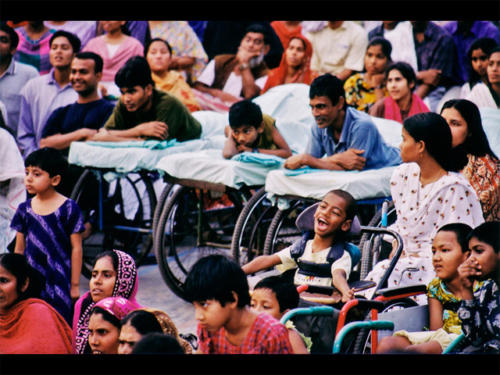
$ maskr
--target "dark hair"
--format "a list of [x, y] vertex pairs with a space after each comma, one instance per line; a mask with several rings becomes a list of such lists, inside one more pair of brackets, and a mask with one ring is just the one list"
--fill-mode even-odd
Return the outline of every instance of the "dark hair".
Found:
[[469, 233], [468, 238], [468, 242], [472, 237], [476, 238], [480, 241], [488, 244], [493, 247], [494, 252], [498, 254], [500, 251], [500, 221], [492, 221], [490, 222], [485, 222], [481, 224], [475, 228]]
[[163, 333], [162, 327], [154, 314], [150, 312], [144, 310], [135, 310], [126, 315], [121, 321], [121, 325], [122, 327], [128, 323], [137, 330], [137, 332], [143, 335], [153, 332]]
[[92, 268], [94, 268], [98, 260], [100, 259], [108, 256], [109, 257], [112, 259], [113, 266], [115, 271], [118, 271], [119, 261], [118, 256], [114, 251], [110, 250], [106, 251], [105, 251], [98, 254], [95, 258], [92, 265]]
[[253, 102], [249, 100], [243, 100], [233, 104], [230, 108], [228, 117], [229, 119], [229, 123], [231, 128], [238, 128], [244, 125], [254, 126], [256, 128], [260, 127], [262, 123], [263, 119], [262, 112], [259, 106]]
[[61, 37], [65, 37], [68, 40], [72, 47], [73, 51], [73, 53], [77, 53], [80, 51], [81, 43], [80, 39], [75, 34], [63, 30], [59, 30], [52, 34], [49, 43], [50, 48], [55, 38]]
[[34, 167], [38, 167], [49, 174], [50, 178], [59, 174], [62, 180], [65, 175], [68, 168], [68, 163], [66, 159], [59, 150], [52, 148], [44, 147], [33, 152], [28, 155], [25, 161], [25, 167], [33, 166]]
[[367, 46], [366, 51], [369, 47], [374, 46], [380, 45], [382, 50], [383, 55], [389, 60], [387, 61], [392, 61], [391, 59], [392, 47], [391, 42], [386, 39], [382, 37], [376, 37], [372, 39], [371, 39]]
[[116, 85], [120, 88], [132, 88], [138, 86], [145, 87], [150, 84], [154, 86], [151, 74], [151, 70], [147, 61], [144, 57], [140, 56], [134, 56], [129, 59], [119, 70], [116, 74], [115, 79]]
[[11, 43], [11, 49], [13, 48], [17, 48], [19, 41], [19, 37], [16, 31], [5, 23], [2, 22], [0, 26], [0, 30], [5, 32], [9, 35]]
[[463, 144], [456, 147], [462, 146], [465, 150], [466, 153], [476, 156], [484, 156], [488, 154], [496, 158], [496, 156], [490, 147], [488, 139], [484, 131], [480, 114], [478, 107], [471, 101], [464, 99], [453, 99], [444, 103], [441, 110], [441, 114], [445, 108], [453, 108], [457, 110], [463, 118], [467, 124], [468, 131], [468, 135]]
[[235, 300], [232, 292], [235, 292], [238, 297], [237, 308], [243, 308], [250, 303], [249, 289], [246, 275], [238, 264], [222, 255], [210, 255], [200, 259], [194, 264], [187, 277], [185, 284], [185, 291], [186, 299], [190, 302], [199, 302], [213, 299], [216, 300], [223, 306], [228, 302], [232, 302]]
[[270, 42], [268, 33], [266, 29], [263, 25], [259, 24], [251, 24], [246, 28], [244, 36], [250, 32], [263, 34], [263, 36], [264, 44], [268, 45]]
[[144, 57], [146, 57], [153, 42], [160, 41], [158, 42], [163, 42], [167, 47], [171, 56], [173, 53], [173, 51], [171, 45], [165, 40], [161, 38], [154, 38], [147, 43], [145, 48], [144, 51]]
[[467, 156], [465, 152], [451, 152], [452, 138], [451, 131], [445, 119], [436, 113], [431, 112], [415, 114], [407, 119], [403, 122], [403, 127], [416, 142], [423, 141], [427, 152], [432, 156], [441, 167], [447, 171], [459, 172], [468, 162]]
[[[391, 64], [386, 68], [385, 75], [385, 80], [387, 81], [390, 71], [394, 70], [398, 70], [401, 74], [407, 81], [409, 87], [412, 82], [416, 84], [417, 79], [416, 76], [414, 69], [408, 64], [404, 62], [400, 61]], [[414, 87], [410, 90], [414, 90], [416, 85], [414, 85]]]
[[134, 346], [132, 350], [131, 354], [185, 354], [184, 350], [178, 341], [173, 336], [159, 333], [150, 333], [143, 336]]
[[120, 320], [115, 316], [106, 310], [99, 306], [95, 306], [92, 310], [91, 315], [97, 314], [101, 314], [104, 320], [110, 323], [116, 327], [120, 330]]
[[500, 51], [500, 46], [497, 45], [497, 47], [493, 48], [488, 55], [488, 59], [490, 58], [492, 54], [497, 53], [499, 53]]
[[[471, 64], [472, 55], [473, 51], [479, 49], [488, 57], [492, 49], [498, 45], [494, 39], [487, 37], [482, 37], [484, 38], [479, 38], [473, 41], [469, 48], [467, 52], [467, 56]], [[471, 65], [470, 72], [470, 76], [468, 81], [471, 88], [482, 78], [475, 72]]]
[[281, 313], [289, 309], [297, 308], [300, 299], [299, 294], [294, 284], [287, 281], [281, 276], [271, 276], [265, 278], [261, 280], [255, 285], [254, 290], [259, 289], [270, 289], [276, 296], [279, 305], [279, 309]]
[[324, 195], [333, 194], [341, 198], [345, 201], [346, 207], [345, 206], [346, 216], [346, 220], [352, 220], [356, 214], [357, 212], [357, 205], [356, 201], [352, 195], [348, 192], [340, 189], [335, 189], [330, 191]]
[[75, 58], [82, 59], [90, 59], [94, 61], [94, 73], [98, 73], [102, 72], [103, 68], [103, 60], [101, 56], [93, 52], [87, 51], [85, 52], [80, 52], [75, 55]]
[[342, 81], [335, 76], [328, 73], [326, 73], [314, 79], [310, 86], [309, 95], [310, 99], [321, 96], [325, 96], [329, 98], [333, 106], [334, 105], [338, 104], [340, 96], [344, 98], [344, 104], [345, 102], [345, 93]]
[[456, 235], [457, 241], [459, 244], [463, 253], [467, 252], [469, 250], [468, 243], [468, 236], [473, 228], [466, 224], [462, 223], [451, 223], [443, 226], [438, 229], [437, 233], [445, 231], [446, 232], [452, 232]]
[[[15, 277], [17, 285], [16, 290], [18, 294], [18, 301], [20, 301], [29, 298], [39, 298], [43, 288], [44, 280], [41, 274], [29, 264], [25, 256], [14, 253], [6, 253], [1, 255], [0, 256], [0, 265]], [[20, 290], [25, 283], [29, 279], [27, 289], [23, 292]]]

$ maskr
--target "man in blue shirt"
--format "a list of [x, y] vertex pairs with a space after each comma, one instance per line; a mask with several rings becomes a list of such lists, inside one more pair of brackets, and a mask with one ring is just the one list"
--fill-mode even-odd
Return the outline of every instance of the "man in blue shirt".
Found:
[[400, 153], [398, 149], [386, 144], [369, 115], [347, 106], [345, 102], [345, 94], [341, 80], [329, 74], [324, 74], [313, 81], [310, 87], [310, 106], [318, 127], [312, 127], [312, 136], [306, 153], [292, 156], [286, 160], [284, 167], [291, 169], [295, 169], [306, 166], [319, 169], [338, 170], [359, 170], [379, 168], [401, 164]]

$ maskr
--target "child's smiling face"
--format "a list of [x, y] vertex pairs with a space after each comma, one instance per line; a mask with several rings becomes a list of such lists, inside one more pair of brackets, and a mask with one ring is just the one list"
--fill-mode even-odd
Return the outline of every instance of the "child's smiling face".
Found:
[[323, 236], [329, 236], [336, 232], [339, 228], [344, 231], [349, 231], [351, 221], [346, 219], [346, 203], [344, 199], [337, 195], [329, 192], [320, 203], [314, 215], [314, 233]]
[[283, 315], [280, 311], [280, 306], [275, 293], [271, 289], [267, 288], [259, 288], [253, 290], [251, 297], [250, 305], [253, 310], [258, 313], [265, 312], [279, 320]]

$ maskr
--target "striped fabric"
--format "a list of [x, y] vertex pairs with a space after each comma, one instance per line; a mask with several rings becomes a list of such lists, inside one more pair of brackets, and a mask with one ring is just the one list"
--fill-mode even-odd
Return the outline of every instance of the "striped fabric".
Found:
[[51, 37], [55, 30], [51, 29], [44, 34], [39, 40], [31, 40], [23, 26], [19, 28], [15, 29], [19, 37], [19, 43], [14, 57], [16, 61], [30, 65], [36, 68], [39, 72], [41, 76], [50, 72], [51, 66], [49, 58], [49, 53], [50, 49], [49, 42]]

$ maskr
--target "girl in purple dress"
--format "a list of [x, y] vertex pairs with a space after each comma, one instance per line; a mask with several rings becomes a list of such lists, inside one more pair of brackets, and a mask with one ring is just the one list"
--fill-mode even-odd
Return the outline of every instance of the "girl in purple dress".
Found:
[[55, 191], [67, 167], [67, 162], [57, 149], [43, 148], [32, 153], [25, 159], [25, 183], [28, 193], [35, 196], [20, 204], [11, 222], [11, 227], [17, 231], [15, 249], [15, 253], [24, 254], [31, 266], [40, 272], [46, 280], [45, 288], [40, 297], [51, 305], [71, 324], [72, 314], [72, 300], [76, 301], [79, 296], [79, 282], [82, 263], [82, 242], [81, 233], [84, 229], [83, 218], [77, 203]]

